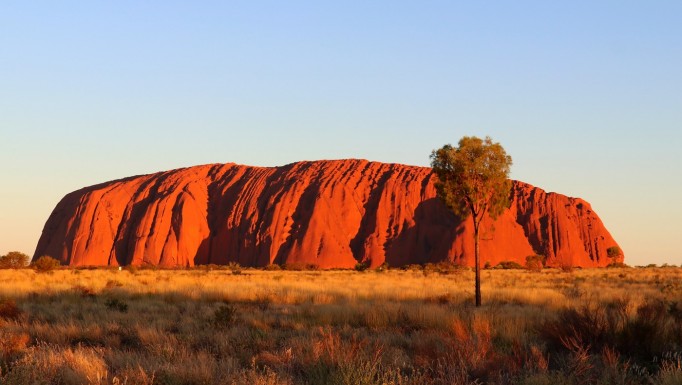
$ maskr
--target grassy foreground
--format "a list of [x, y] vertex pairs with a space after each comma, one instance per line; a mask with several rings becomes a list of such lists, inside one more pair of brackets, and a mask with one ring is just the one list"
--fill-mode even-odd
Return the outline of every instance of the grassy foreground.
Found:
[[37, 273], [32, 270], [0, 270], [0, 384], [549, 384], [682, 384], [682, 268], [623, 269], [619, 268], [572, 271], [485, 270], [482, 275], [483, 308], [473, 307], [473, 273], [467, 270], [442, 272], [417, 270], [347, 271], [178, 270], [174, 271], [59, 270], [52, 273]]

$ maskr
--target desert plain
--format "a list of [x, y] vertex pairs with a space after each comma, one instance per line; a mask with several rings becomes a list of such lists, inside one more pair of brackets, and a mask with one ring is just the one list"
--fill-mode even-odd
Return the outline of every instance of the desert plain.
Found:
[[291, 270], [242, 268], [234, 264], [225, 267], [207, 266], [192, 269], [86, 268], [60, 268], [47, 273], [30, 269], [0, 270], [0, 384], [525, 384], [680, 384], [682, 380], [682, 267], [523, 270], [487, 269], [482, 271], [483, 307], [473, 306], [473, 271], [441, 263], [395, 269], [345, 270]]

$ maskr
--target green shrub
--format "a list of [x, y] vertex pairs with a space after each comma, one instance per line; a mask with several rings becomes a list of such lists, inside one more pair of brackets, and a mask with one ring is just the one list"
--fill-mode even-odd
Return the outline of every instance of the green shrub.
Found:
[[59, 268], [62, 265], [59, 261], [49, 256], [42, 256], [30, 265], [39, 272], [49, 272]]
[[610, 258], [614, 258], [618, 257], [622, 255], [622, 250], [617, 246], [613, 246], [608, 248], [607, 249], [607, 256]]
[[631, 267], [626, 264], [621, 262], [612, 262], [605, 267], [610, 268], [628, 268]]
[[267, 271], [277, 271], [281, 270], [281, 267], [277, 264], [270, 264], [266, 266], [263, 269]]
[[497, 269], [506, 269], [504, 270], [511, 269], [524, 269], [524, 267], [518, 263], [514, 261], [503, 261], [494, 267]]
[[370, 265], [369, 264], [369, 263], [365, 261], [366, 262], [360, 262], [356, 264], [354, 269], [357, 271], [364, 271], [368, 269]]
[[29, 256], [23, 253], [16, 251], [12, 251], [7, 254], [0, 257], [0, 269], [15, 269], [24, 268], [28, 265], [30, 258]]
[[432, 272], [441, 274], [445, 275], [465, 270], [466, 268], [465, 266], [457, 265], [449, 261], [444, 261], [436, 263], [428, 263], [424, 265], [424, 269], [425, 275]]

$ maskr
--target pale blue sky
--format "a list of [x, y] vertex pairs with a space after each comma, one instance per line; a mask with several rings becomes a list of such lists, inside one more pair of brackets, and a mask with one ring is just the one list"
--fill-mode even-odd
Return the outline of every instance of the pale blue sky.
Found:
[[511, 176], [548, 190], [587, 199], [626, 252], [626, 262], [633, 264], [661, 263], [682, 264], [682, 171], [682, 1], [626, 1], [374, 2], [221, 2], [127, 1], [34, 2], [10, 1], [0, 5], [0, 254], [14, 249], [32, 254], [44, 223], [56, 203], [69, 191], [107, 180], [198, 164], [232, 162], [254, 165], [280, 165], [300, 160], [356, 158], [427, 166], [431, 150], [466, 135], [493, 136], [515, 158]]

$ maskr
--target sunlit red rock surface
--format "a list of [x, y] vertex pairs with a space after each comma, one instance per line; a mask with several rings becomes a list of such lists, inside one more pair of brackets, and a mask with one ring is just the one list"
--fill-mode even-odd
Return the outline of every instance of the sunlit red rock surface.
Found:
[[[81, 189], [65, 196], [48, 219], [37, 247], [35, 256], [50, 255], [69, 265], [137, 265], [186, 266], [235, 262], [245, 266], [263, 266], [273, 263], [306, 262], [325, 268], [354, 266], [360, 261], [368, 261], [375, 267], [386, 261], [391, 266], [449, 260], [473, 266], [472, 220], [460, 221], [437, 199], [430, 168], [354, 160], [304, 162], [270, 168], [225, 164], [198, 166], [113, 181]], [[526, 256], [537, 254], [547, 256], [547, 265], [602, 266], [623, 259], [607, 257], [607, 248], [618, 245], [587, 202], [542, 190], [515, 180], [512, 190], [512, 205], [494, 222], [484, 222], [481, 245], [482, 264], [489, 261], [493, 266], [502, 261], [515, 261], [524, 265]]]

